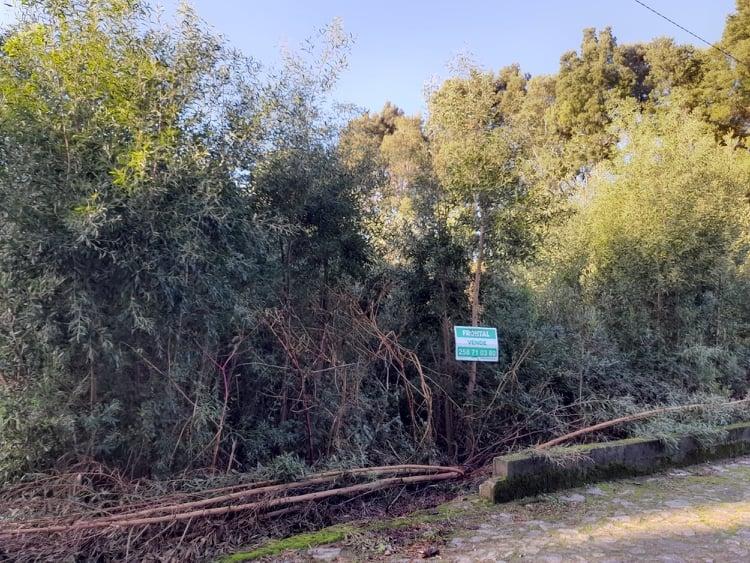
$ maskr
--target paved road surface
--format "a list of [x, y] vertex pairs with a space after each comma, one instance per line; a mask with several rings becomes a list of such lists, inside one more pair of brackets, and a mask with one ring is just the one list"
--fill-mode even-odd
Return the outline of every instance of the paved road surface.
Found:
[[[404, 563], [409, 561], [504, 562], [750, 562], [750, 460], [750, 456], [670, 471], [647, 477], [620, 480], [498, 505], [491, 505], [475, 497], [456, 500], [437, 509], [390, 520], [360, 523], [345, 542], [278, 555], [273, 560], [300, 563], [315, 561], [384, 561]], [[436, 557], [420, 559], [425, 549], [440, 550]]]
[[721, 462], [701, 465], [649, 477], [618, 481], [541, 497], [538, 502], [510, 505], [498, 505], [487, 512], [482, 521], [467, 527], [475, 529], [458, 529], [433, 561], [510, 561], [558, 562], [577, 561], [616, 562], [624, 561], [693, 562], [750, 562], [750, 456]]

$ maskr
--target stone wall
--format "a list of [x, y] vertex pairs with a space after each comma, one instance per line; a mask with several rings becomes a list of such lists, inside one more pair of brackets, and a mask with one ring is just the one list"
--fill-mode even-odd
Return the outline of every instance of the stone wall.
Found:
[[496, 503], [602, 480], [650, 473], [669, 467], [686, 465], [750, 452], [750, 423], [740, 423], [723, 428], [717, 439], [708, 444], [692, 436], [676, 436], [668, 442], [656, 439], [633, 439], [569, 447], [557, 448], [544, 453], [535, 450], [497, 457], [493, 460], [493, 477], [480, 485], [480, 495]]

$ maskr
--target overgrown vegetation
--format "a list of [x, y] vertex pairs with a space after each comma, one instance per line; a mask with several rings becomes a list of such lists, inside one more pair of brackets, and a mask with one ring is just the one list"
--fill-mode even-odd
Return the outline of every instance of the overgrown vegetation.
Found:
[[[745, 396], [750, 374], [750, 172], [747, 68], [717, 53], [660, 39], [647, 44], [619, 46], [611, 30], [585, 30], [581, 50], [563, 55], [558, 75], [529, 77], [516, 64], [496, 72], [464, 67], [429, 94], [429, 116], [407, 116], [391, 103], [380, 112], [346, 116], [327, 99], [351, 40], [335, 23], [323, 32], [318, 45], [273, 70], [236, 52], [207, 31], [188, 8], [174, 26], [164, 25], [138, 0], [28, 0], [19, 21], [3, 34], [0, 64], [0, 482], [91, 457], [134, 476], [167, 477], [187, 470], [246, 471], [261, 466], [278, 478], [300, 476], [310, 465], [335, 467], [403, 462], [477, 463], [506, 448], [525, 445], [649, 405]], [[500, 364], [468, 365], [453, 361], [452, 324], [497, 325], [503, 343]], [[721, 45], [744, 61], [750, 49], [750, 0], [738, 0]]]

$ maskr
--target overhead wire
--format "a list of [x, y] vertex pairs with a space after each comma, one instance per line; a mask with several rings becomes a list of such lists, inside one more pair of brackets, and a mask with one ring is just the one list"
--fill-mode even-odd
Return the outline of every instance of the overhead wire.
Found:
[[712, 48], [717, 50], [737, 63], [749, 66], [746, 62], [741, 60], [737, 57], [725, 49], [707, 40], [696, 33], [678, 23], [664, 14], [658, 11], [641, 0], [632, 0], [636, 3], [685, 32]]

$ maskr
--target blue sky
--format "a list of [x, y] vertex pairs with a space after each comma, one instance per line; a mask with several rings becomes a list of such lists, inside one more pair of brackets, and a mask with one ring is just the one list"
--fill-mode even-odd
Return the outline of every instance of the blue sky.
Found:
[[[673, 36], [680, 42], [697, 44], [697, 40], [630, 0], [380, 0], [376, 1], [332, 0], [192, 0], [192, 4], [202, 19], [237, 47], [265, 63], [277, 62], [282, 44], [294, 48], [336, 17], [342, 18], [344, 29], [355, 37], [349, 67], [345, 71], [334, 94], [338, 101], [378, 111], [388, 99], [411, 113], [423, 110], [423, 87], [432, 78], [447, 76], [446, 64], [459, 53], [471, 53], [475, 61], [485, 68], [494, 69], [517, 61], [525, 71], [535, 74], [556, 72], [561, 53], [579, 47], [582, 28], [611, 25], [620, 43], [644, 41], [661, 36]], [[734, 8], [734, 0], [645, 0], [648, 4], [711, 42], [719, 41], [726, 17]], [[175, 0], [155, 0], [155, 3], [174, 5]], [[9, 21], [7, 8], [0, 18]]]

